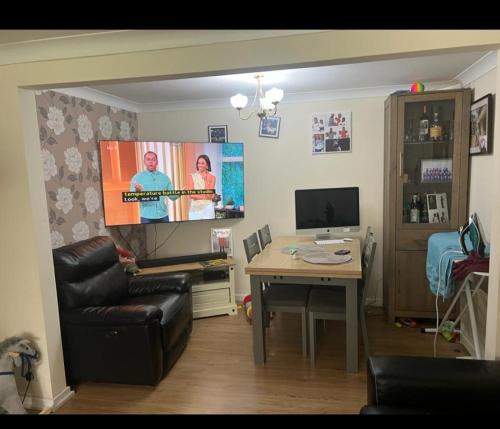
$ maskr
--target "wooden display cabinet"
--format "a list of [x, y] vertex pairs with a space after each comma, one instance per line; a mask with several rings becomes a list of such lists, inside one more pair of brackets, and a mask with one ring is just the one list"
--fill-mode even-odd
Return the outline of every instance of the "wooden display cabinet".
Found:
[[[430, 291], [426, 274], [427, 241], [430, 235], [439, 232], [455, 231], [466, 221], [468, 197], [469, 134], [471, 89], [452, 90], [397, 94], [390, 95], [385, 102], [384, 165], [384, 249], [383, 253], [384, 305], [388, 321], [393, 322], [397, 317], [436, 318], [435, 297]], [[451, 301], [438, 299], [441, 315]]]

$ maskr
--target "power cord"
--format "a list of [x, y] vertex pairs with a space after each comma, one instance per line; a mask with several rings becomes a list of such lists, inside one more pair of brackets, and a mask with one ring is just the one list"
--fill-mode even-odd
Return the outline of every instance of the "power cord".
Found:
[[[441, 267], [443, 258], [446, 254], [450, 253], [454, 253], [463, 254], [463, 252], [455, 250], [448, 250], [443, 252], [440, 258], [438, 266], [438, 284], [436, 292], [435, 306], [436, 314], [436, 328], [434, 338], [434, 346], [433, 344], [434, 357], [437, 357], [437, 339], [439, 332], [439, 311], [438, 307], [439, 291], [441, 283]], [[443, 298], [444, 300], [444, 295]]]
[[150, 252], [146, 253], [145, 258], [149, 258], [147, 257], [149, 256], [154, 253], [154, 254], [156, 258], [156, 251], [163, 247], [167, 242], [173, 234], [174, 234], [181, 224], [181, 222], [178, 222], [175, 227], [172, 231], [165, 239], [161, 244], [157, 246], [156, 243], [156, 224], [155, 227], [155, 247]]

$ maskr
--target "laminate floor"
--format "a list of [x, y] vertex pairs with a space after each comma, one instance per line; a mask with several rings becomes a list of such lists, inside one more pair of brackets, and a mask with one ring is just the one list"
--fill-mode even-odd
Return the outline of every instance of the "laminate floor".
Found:
[[[168, 414], [175, 413], [198, 414], [252, 414], [256, 413], [301, 414], [356, 414], [366, 402], [366, 377], [361, 336], [359, 350], [359, 374], [350, 374], [345, 372], [345, 322], [327, 321], [320, 331], [316, 366], [311, 369], [308, 358], [301, 356], [300, 318], [297, 314], [278, 313], [271, 323], [271, 328], [267, 330], [268, 348], [268, 358], [265, 365], [255, 366], [253, 361], [251, 325], [246, 321], [243, 310], [239, 310], [238, 316], [220, 316], [195, 320], [191, 337], [186, 350], [167, 376], [156, 387], [97, 383], [83, 383], [78, 386], [74, 396], [55, 412], [59, 414], [98, 414], [105, 413]], [[376, 307], [368, 317], [368, 333], [372, 355], [400, 355], [433, 356], [434, 334], [422, 334], [419, 328], [398, 327], [387, 323]], [[467, 355], [465, 348], [457, 343], [449, 343], [439, 336], [437, 343], [438, 357], [448, 356], [453, 357]]]

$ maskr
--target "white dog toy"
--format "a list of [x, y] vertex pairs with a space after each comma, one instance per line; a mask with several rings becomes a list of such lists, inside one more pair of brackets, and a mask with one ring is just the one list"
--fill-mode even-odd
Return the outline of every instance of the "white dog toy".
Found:
[[14, 373], [14, 367], [22, 367], [21, 374], [29, 383], [33, 378], [32, 367], [32, 361], [39, 361], [39, 354], [31, 345], [29, 340], [19, 337], [9, 337], [0, 343], [0, 409], [4, 409], [8, 414], [25, 414], [26, 412], [18, 393]]

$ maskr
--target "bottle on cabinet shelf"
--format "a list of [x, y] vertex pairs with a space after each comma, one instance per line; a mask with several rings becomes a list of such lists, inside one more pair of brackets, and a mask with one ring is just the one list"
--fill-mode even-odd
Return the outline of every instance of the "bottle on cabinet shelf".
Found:
[[418, 198], [418, 194], [416, 193], [412, 195], [412, 200], [410, 204], [410, 223], [420, 223], [420, 210]]
[[429, 119], [427, 113], [427, 107], [425, 104], [423, 107], [423, 112], [420, 118], [419, 123], [419, 142], [424, 142], [428, 140], [429, 136]]
[[412, 118], [409, 122], [409, 125], [405, 134], [405, 143], [414, 143], [415, 140], [414, 135], [413, 126], [413, 122]]
[[442, 127], [441, 122], [439, 119], [439, 113], [437, 110], [433, 113], [434, 117], [431, 123], [429, 132], [429, 136], [431, 141], [441, 141], [442, 139]]

